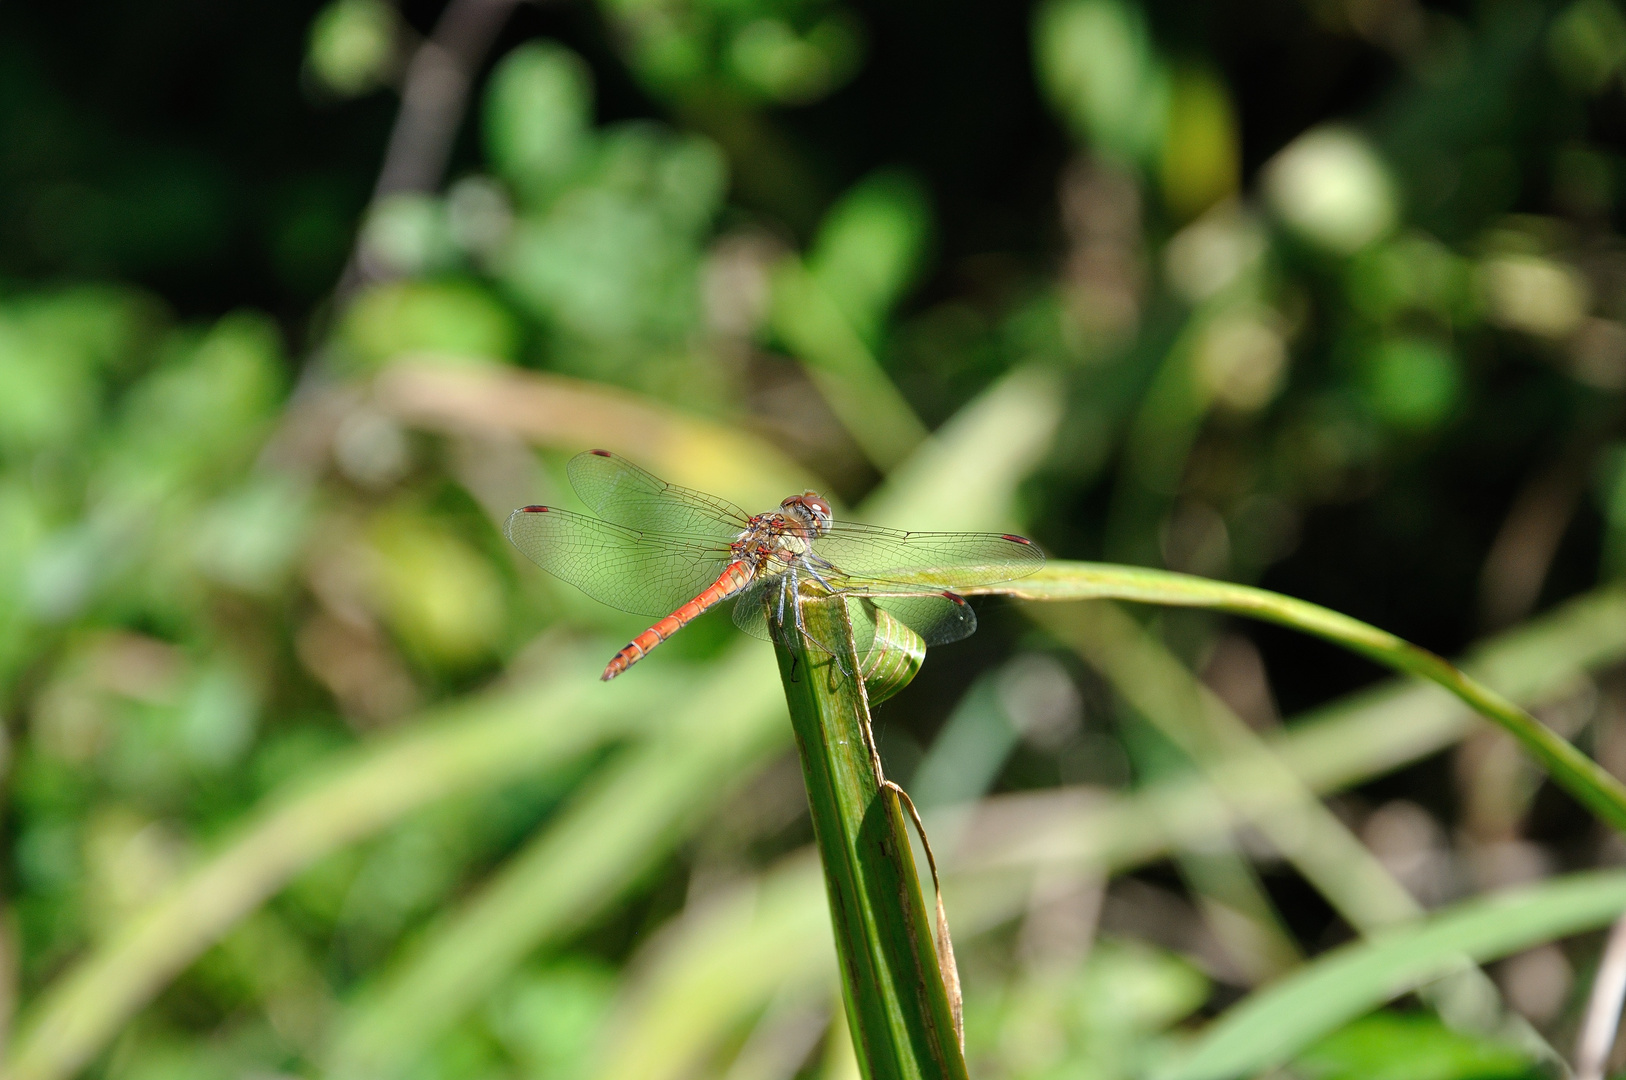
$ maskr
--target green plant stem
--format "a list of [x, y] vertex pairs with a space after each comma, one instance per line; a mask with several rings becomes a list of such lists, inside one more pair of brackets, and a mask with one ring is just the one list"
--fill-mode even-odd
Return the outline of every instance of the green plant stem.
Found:
[[801, 606], [808, 629], [824, 640], [848, 640], [849, 654], [839, 659], [809, 646], [792, 627], [777, 634], [776, 653], [799, 752], [825, 878], [849, 1024], [866, 1080], [964, 1080], [967, 1074], [948, 997], [939, 968], [901, 804], [895, 790], [885, 786], [871, 737], [867, 700], [862, 681], [844, 673], [857, 671], [843, 604], [810, 601]]
[[1309, 633], [1345, 647], [1390, 668], [1435, 682], [1514, 735], [1562, 787], [1599, 817], [1618, 830], [1626, 832], [1626, 786], [1519, 706], [1474, 680], [1441, 657], [1371, 625], [1314, 604], [1256, 588], [1164, 571], [1104, 564], [1063, 562], [1047, 564], [1040, 572], [1021, 581], [966, 591], [1011, 595], [1032, 600], [1115, 599], [1162, 605], [1206, 608], [1262, 619]]

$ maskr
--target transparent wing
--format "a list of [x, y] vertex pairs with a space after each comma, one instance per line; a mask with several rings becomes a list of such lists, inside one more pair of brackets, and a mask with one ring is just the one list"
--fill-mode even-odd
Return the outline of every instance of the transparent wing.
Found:
[[828, 534], [814, 542], [812, 551], [839, 571], [841, 590], [881, 596], [898, 590], [936, 592], [995, 584], [1031, 575], [1044, 564], [1043, 552], [1027, 539], [1009, 534], [971, 533], [906, 532], [851, 522], [833, 522]]
[[602, 520], [549, 507], [536, 506], [516, 510], [509, 518], [504, 531], [513, 544], [532, 561], [600, 602], [625, 611], [654, 617], [666, 615], [713, 583], [732, 560], [727, 542], [706, 542], [645, 533]]
[[768, 612], [771, 607], [779, 603], [782, 592], [782, 579], [778, 577], [766, 577], [758, 580], [741, 592], [733, 607], [733, 618], [737, 627], [748, 634], [761, 640], [772, 641], [772, 636], [769, 629]]
[[867, 598], [855, 598], [849, 605], [849, 611], [869, 603], [886, 611], [920, 636], [927, 645], [941, 645], [961, 640], [976, 632], [977, 622], [974, 611], [965, 599], [952, 593], [915, 596], [878, 596]]
[[578, 455], [567, 464], [567, 473], [574, 490], [594, 513], [608, 522], [645, 533], [663, 533], [686, 537], [734, 539], [746, 526], [750, 515], [726, 500], [665, 482], [609, 451], [593, 450]]

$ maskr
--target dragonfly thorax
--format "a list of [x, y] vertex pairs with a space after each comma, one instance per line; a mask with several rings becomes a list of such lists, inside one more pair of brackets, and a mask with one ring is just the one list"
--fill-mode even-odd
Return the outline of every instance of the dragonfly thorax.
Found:
[[816, 493], [807, 492], [784, 500], [779, 512], [754, 515], [731, 546], [734, 558], [751, 564], [754, 574], [779, 573], [811, 553], [812, 541], [827, 533], [832, 519], [828, 503]]

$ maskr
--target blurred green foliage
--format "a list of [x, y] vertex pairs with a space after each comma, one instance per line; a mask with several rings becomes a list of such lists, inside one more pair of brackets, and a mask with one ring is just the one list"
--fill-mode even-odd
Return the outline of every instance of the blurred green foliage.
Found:
[[[1626, 256], [1621, 242], [1626, 18], [1617, 0], [1494, 2], [1047, 0], [1026, 7], [865, 5], [835, 0], [624, 0], [515, 8], [476, 67], [444, 184], [369, 198], [415, 55], [444, 5], [338, 0], [322, 5], [0, 7], [0, 672], [7, 864], [0, 979], [10, 1076], [126, 1080], [228, 1075], [394, 1078], [851, 1075], [813, 876], [794, 870], [810, 837], [765, 652], [742, 652], [725, 617], [701, 620], [612, 688], [582, 685], [637, 624], [518, 561], [499, 531], [514, 505], [571, 501], [561, 461], [602, 442], [672, 479], [729, 495], [803, 483], [877, 514], [914, 505], [903, 527], [1024, 529], [1059, 557], [1121, 560], [1255, 583], [1331, 605], [1447, 653], [1590, 592], [1607, 600], [1626, 573]], [[1154, 815], [1163, 795], [1217, 774], [1126, 703], [1138, 696], [1007, 606], [988, 604], [973, 642], [930, 654], [920, 678], [879, 713], [888, 770], [918, 788], [950, 872], [973, 1070], [992, 1077], [1144, 1077], [1253, 986], [1356, 932], [1279, 851]], [[1494, 736], [1455, 733], [1448, 751], [1407, 741], [1414, 704], [1390, 704], [1393, 722], [1372, 731], [1326, 822], [1424, 907], [1619, 858], [1613, 845]], [[1493, 965], [1494, 1017], [1468, 1023], [1429, 993], [1321, 1041], [1290, 1066], [1302, 1077], [1514, 1077], [1573, 1045], [1600, 943], [1587, 937]], [[1372, 670], [1285, 635], [1186, 613], [1146, 625], [1267, 746], [1285, 720], [1366, 686]], [[1616, 772], [1626, 767], [1622, 656], [1602, 645], [1541, 715]], [[1135, 806], [1168, 835], [1153, 854], [1075, 859], [1032, 838], [1090, 836], [1079, 807]], [[536, 714], [534, 758], [492, 740], [506, 709]], [[1521, 664], [1556, 673], [1577, 651], [1514, 635]], [[989, 829], [1020, 869], [975, 855]]]

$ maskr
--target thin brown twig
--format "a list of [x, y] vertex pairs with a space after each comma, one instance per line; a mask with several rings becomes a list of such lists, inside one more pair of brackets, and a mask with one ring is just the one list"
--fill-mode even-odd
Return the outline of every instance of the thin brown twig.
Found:
[[1595, 448], [1590, 442], [1572, 449], [1526, 482], [1516, 497], [1489, 550], [1481, 574], [1481, 619], [1486, 629], [1499, 630], [1518, 622], [1535, 608], [1551, 565], [1585, 490], [1585, 481]]
[[[433, 191], [441, 185], [465, 111], [473, 77], [518, 0], [450, 0], [428, 38], [418, 46], [407, 66], [401, 93], [401, 105], [389, 138], [373, 194], [373, 204], [392, 194]], [[341, 300], [358, 286], [380, 274], [380, 268], [369, 265], [359, 240], [335, 291]]]

